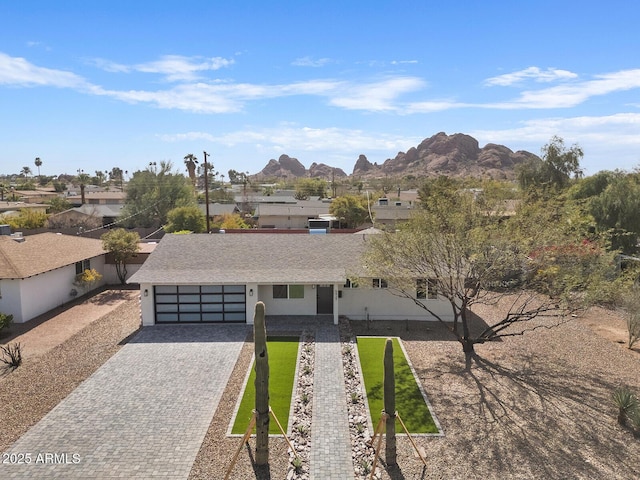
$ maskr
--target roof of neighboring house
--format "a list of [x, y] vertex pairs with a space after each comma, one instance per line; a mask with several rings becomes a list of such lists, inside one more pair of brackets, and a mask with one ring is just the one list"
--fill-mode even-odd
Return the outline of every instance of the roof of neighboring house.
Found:
[[355, 273], [362, 270], [359, 260], [367, 242], [365, 235], [256, 234], [189, 234], [185, 235], [167, 234], [139, 270], [129, 279], [130, 283], [175, 284], [244, 284], [248, 283], [271, 284], [318, 284], [344, 282], [348, 273]]
[[44, 233], [22, 237], [24, 241], [17, 241], [12, 237], [5, 235], [0, 236], [0, 278], [25, 278], [66, 266], [80, 261], [98, 256], [104, 253], [101, 240], [53, 233]]
[[[120, 191], [91, 191], [85, 188], [85, 200], [88, 201], [91, 199], [116, 200], [120, 200], [123, 204], [127, 196], [126, 192]], [[69, 194], [66, 198], [71, 201], [72, 200], [81, 200], [81, 195], [77, 193], [74, 195]]]
[[[236, 204], [231, 204], [209, 203], [209, 216], [218, 216], [226, 214], [232, 214], [238, 212], [239, 210]], [[202, 213], [206, 214], [206, 204], [199, 204], [198, 206]]]
[[330, 203], [326, 203], [318, 201], [301, 201], [294, 204], [261, 204], [257, 206], [254, 216], [256, 217], [267, 216], [302, 216], [306, 217], [310, 216], [314, 217], [321, 214], [328, 214], [329, 212]]
[[121, 204], [84, 204], [84, 205], [66, 210], [53, 215], [54, 217], [66, 214], [70, 212], [75, 212], [90, 216], [101, 217], [118, 217], [123, 207]]
[[413, 210], [409, 205], [403, 205], [397, 206], [393, 204], [391, 205], [373, 205], [371, 208], [374, 213], [374, 217], [377, 223], [379, 221], [390, 220], [407, 220], [411, 217]]

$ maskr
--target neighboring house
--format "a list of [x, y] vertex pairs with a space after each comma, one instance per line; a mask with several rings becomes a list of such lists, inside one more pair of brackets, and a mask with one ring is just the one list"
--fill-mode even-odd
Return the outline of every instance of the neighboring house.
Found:
[[[430, 320], [425, 311], [407, 299], [396, 296], [390, 292], [384, 279], [367, 278], [362, 266], [361, 257], [370, 236], [359, 234], [330, 235], [288, 234], [265, 234], [256, 235], [248, 234], [193, 234], [183, 235], [167, 234], [137, 273], [132, 276], [130, 282], [140, 283], [142, 317], [143, 325], [190, 322], [205, 323], [228, 322], [243, 322], [252, 323], [255, 304], [259, 301], [265, 302], [267, 315], [292, 315], [299, 316], [332, 315], [336, 325], [341, 314], [352, 319]], [[446, 318], [450, 317], [450, 306], [430, 291], [428, 300]]]
[[4, 201], [0, 203], [0, 215], [9, 215], [18, 214], [20, 210], [27, 209], [34, 212], [41, 213], [45, 213], [50, 206], [46, 204], [33, 204], [22, 202], [16, 202]]
[[[126, 192], [120, 191], [93, 191], [88, 185], [85, 189], [85, 203], [93, 205], [124, 205], [126, 198]], [[79, 206], [82, 205], [82, 196], [78, 194], [79, 188], [78, 186], [77, 191], [69, 191], [66, 198], [71, 204]]]
[[[235, 214], [240, 212], [240, 210], [236, 204], [231, 204], [209, 203], [209, 216], [210, 220], [216, 221], [225, 215], [230, 215]], [[207, 211], [206, 204], [198, 204], [198, 208], [206, 215]]]
[[116, 221], [124, 205], [112, 204], [114, 205], [92, 204], [86, 204], [79, 207], [72, 208], [56, 214], [51, 215], [48, 219], [47, 224], [49, 229], [68, 228], [81, 228], [85, 230], [99, 227], [109, 225]]
[[[101, 240], [51, 233], [43, 233], [24, 237], [17, 235], [0, 235], [0, 312], [13, 315], [15, 323], [22, 323], [65, 303], [72, 300], [75, 296], [87, 293], [74, 284], [77, 274], [91, 268], [96, 269], [100, 274], [104, 274], [105, 260]], [[104, 278], [102, 283], [94, 286], [96, 288], [104, 283]]]
[[[403, 223], [407, 222], [410, 219], [413, 212], [413, 205], [408, 202], [399, 201], [388, 199], [379, 199], [371, 208], [374, 216], [375, 226], [381, 228], [389, 230], [394, 230]], [[370, 222], [367, 226], [371, 225]]]
[[259, 204], [255, 209], [254, 217], [257, 221], [258, 228], [295, 229], [303, 229], [309, 227], [309, 219], [316, 219], [329, 214], [330, 201], [326, 202], [320, 201], [298, 201], [297, 203], [291, 204]]

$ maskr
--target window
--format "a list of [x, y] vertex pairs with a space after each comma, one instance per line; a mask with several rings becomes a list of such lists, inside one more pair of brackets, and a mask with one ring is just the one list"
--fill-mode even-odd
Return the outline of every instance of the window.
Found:
[[437, 282], [433, 279], [416, 279], [416, 299], [437, 299]]
[[288, 298], [288, 292], [287, 285], [273, 285], [273, 298], [276, 299]]
[[304, 285], [289, 285], [289, 298], [294, 299], [299, 299], [304, 298]]
[[350, 279], [348, 278], [345, 283], [344, 286], [344, 288], [349, 289], [358, 288], [359, 284], [357, 280], [355, 279]]
[[82, 261], [80, 261], [75, 263], [75, 265], [76, 275], [81, 274], [86, 270], [92, 269], [91, 268], [90, 263], [90, 259], [86, 259]]
[[304, 298], [304, 285], [273, 285], [273, 299], [299, 299]]
[[373, 288], [387, 288], [388, 286], [387, 280], [378, 278], [373, 278], [373, 280], [372, 284]]

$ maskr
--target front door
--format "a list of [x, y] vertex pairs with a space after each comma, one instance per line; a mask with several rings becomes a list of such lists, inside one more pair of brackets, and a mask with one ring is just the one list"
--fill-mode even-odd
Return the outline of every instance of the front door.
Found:
[[333, 314], [333, 285], [317, 285], [316, 289], [317, 293], [317, 315], [326, 314]]

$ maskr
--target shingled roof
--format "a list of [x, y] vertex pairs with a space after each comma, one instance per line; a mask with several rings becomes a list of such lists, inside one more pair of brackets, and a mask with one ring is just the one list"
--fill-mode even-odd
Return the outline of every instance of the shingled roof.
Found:
[[176, 284], [244, 284], [249, 283], [272, 284], [316, 284], [345, 282], [348, 272], [360, 270], [360, 258], [367, 242], [363, 235], [258, 234], [195, 234], [183, 235], [167, 234], [141, 268], [129, 279], [130, 283]]
[[8, 236], [0, 235], [0, 279], [26, 278], [69, 265], [80, 261], [98, 256], [104, 253], [101, 240], [53, 233], [44, 233], [24, 237], [24, 241], [19, 242]]

